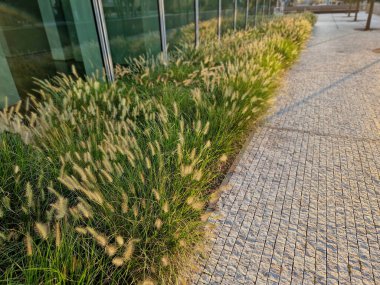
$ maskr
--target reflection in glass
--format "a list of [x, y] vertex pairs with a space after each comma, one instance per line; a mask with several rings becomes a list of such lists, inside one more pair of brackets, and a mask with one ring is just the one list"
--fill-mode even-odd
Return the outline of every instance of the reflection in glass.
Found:
[[[200, 1], [199, 2], [199, 18], [201, 23], [200, 27], [200, 41], [202, 42], [203, 39], [216, 38], [217, 36], [217, 28], [218, 6], [218, 0], [202, 0]], [[213, 18], [213, 21], [209, 21], [212, 20]]]
[[247, 5], [246, 0], [234, 0], [237, 1], [237, 18], [236, 25], [237, 29], [241, 29], [245, 28], [245, 23], [246, 7]]
[[189, 41], [194, 41], [194, 28], [187, 25], [194, 24], [194, 0], [164, 0], [165, 10], [165, 21], [166, 25], [168, 46], [169, 50], [175, 48], [183, 40]]
[[274, 9], [276, 4], [274, 0], [268, 0], [267, 16], [270, 17], [272, 17], [274, 12]]
[[223, 34], [232, 29], [233, 29], [234, 25], [234, 0], [222, 0], [222, 14], [221, 12], [222, 20], [222, 34]]
[[203, 0], [199, 1], [199, 7], [200, 21], [204, 21], [209, 20], [215, 18], [217, 18], [218, 14], [218, 0]]
[[272, 9], [272, 0], [257, 0], [259, 1], [258, 3], [257, 22], [256, 20], [257, 24], [258, 24], [269, 18], [273, 10]]
[[10, 105], [15, 103], [34, 88], [33, 78], [49, 78], [59, 72], [69, 73], [73, 64], [79, 75], [90, 74], [102, 69], [102, 60], [90, 1], [64, 0], [0, 0], [0, 86], [0, 108], [5, 106], [6, 99]]
[[157, 0], [103, 0], [103, 5], [107, 29], [113, 61], [116, 64], [124, 64], [126, 58], [138, 56], [144, 54], [158, 54], [161, 50], [159, 26], [158, 9]]
[[259, 24], [261, 20], [262, 10], [262, 6], [263, 0], [250, 0], [249, 3], [249, 10], [248, 25], [249, 27], [253, 27], [256, 25], [254, 24]]
[[11, 71], [7, 60], [6, 55], [8, 52], [7, 48], [4, 44], [4, 35], [1, 29], [0, 31], [0, 109], [7, 105], [12, 105], [16, 103], [19, 99], [18, 91], [12, 77]]
[[263, 0], [262, 5], [262, 10], [261, 8], [262, 14], [262, 18], [261, 16], [262, 21], [264, 19], [266, 15], [268, 2], [267, 0]]

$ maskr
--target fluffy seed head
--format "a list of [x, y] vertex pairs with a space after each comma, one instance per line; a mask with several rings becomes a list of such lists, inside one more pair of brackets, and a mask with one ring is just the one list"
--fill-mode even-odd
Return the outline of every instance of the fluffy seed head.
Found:
[[32, 239], [29, 233], [27, 233], [25, 237], [25, 243], [26, 251], [28, 256], [32, 256], [33, 252], [32, 241]]
[[155, 285], [156, 284], [153, 280], [149, 279], [144, 279], [146, 280], [142, 281], [141, 285]]
[[136, 239], [132, 239], [127, 243], [125, 251], [123, 255], [124, 261], [129, 261], [131, 258], [134, 252], [135, 248], [135, 243], [139, 241]]
[[200, 170], [196, 170], [195, 172], [194, 170], [193, 179], [196, 181], [200, 181], [203, 175], [202, 171]]
[[188, 175], [192, 174], [193, 170], [193, 166], [191, 165], [181, 165], [181, 176], [184, 177], [188, 176]]
[[79, 202], [76, 207], [81, 215], [85, 218], [91, 218], [93, 215], [92, 211], [89, 205], [85, 204], [86, 203]]
[[227, 155], [223, 154], [220, 158], [219, 160], [222, 162], [226, 162], [228, 158]]
[[145, 160], [147, 169], [151, 169], [152, 166], [151, 163], [150, 159], [147, 157], [145, 157]]
[[145, 184], [145, 178], [142, 172], [140, 172], [139, 177], [140, 175], [140, 179], [143, 184]]
[[59, 196], [57, 200], [54, 204], [51, 204], [52, 207], [55, 211], [55, 217], [57, 220], [61, 219], [66, 216], [67, 212], [68, 205], [68, 201], [67, 199], [62, 197], [63, 196]]
[[155, 227], [159, 230], [160, 230], [163, 224], [162, 220], [159, 218], [157, 218], [155, 222]]
[[107, 255], [111, 257], [115, 255], [117, 251], [117, 247], [113, 245], [107, 245], [105, 248], [105, 253], [106, 251]]
[[87, 176], [84, 170], [78, 165], [74, 163], [73, 166], [74, 171], [80, 176], [82, 181], [87, 181]]
[[115, 257], [114, 259], [113, 257], [112, 263], [117, 267], [119, 267], [123, 265], [124, 263], [124, 259], [120, 257]]
[[155, 189], [152, 189], [152, 191], [155, 197], [156, 201], [160, 201], [160, 196], [159, 192]]
[[204, 203], [200, 201], [198, 201], [193, 203], [192, 202], [191, 206], [194, 210], [199, 211], [203, 209], [204, 207]]
[[110, 183], [114, 182], [113, 181], [113, 180], [110, 174], [105, 171], [106, 170], [101, 169], [100, 171], [103, 177]]
[[75, 228], [75, 229], [78, 233], [82, 235], [86, 235], [87, 233], [87, 229], [82, 227], [78, 227], [80, 226], [76, 227]]
[[108, 241], [106, 237], [102, 234], [97, 232], [96, 230], [91, 227], [87, 226], [86, 228], [87, 230], [93, 237], [100, 246], [105, 247], [107, 245]]
[[38, 222], [36, 223], [35, 224], [35, 229], [37, 233], [42, 239], [46, 240], [48, 237], [48, 225], [43, 223]]
[[178, 143], [177, 145], [177, 149], [178, 161], [181, 162], [183, 158], [182, 150], [182, 146], [181, 143]]
[[133, 208], [132, 206], [134, 216], [137, 217], [138, 215], [138, 207], [135, 203], [133, 206]]
[[209, 130], [210, 124], [208, 120], [203, 130], [203, 134], [206, 135], [207, 135], [207, 134]]
[[122, 246], [124, 243], [124, 238], [121, 236], [119, 234], [116, 238], [116, 243], [120, 246]]
[[164, 213], [168, 213], [169, 211], [169, 203], [166, 201], [163, 206], [162, 208], [164, 212]]
[[25, 191], [25, 195], [27, 200], [27, 205], [29, 208], [33, 207], [33, 192], [32, 187], [30, 183], [31, 182], [27, 182]]
[[178, 117], [179, 113], [177, 104], [176, 103], [175, 101], [173, 104], [173, 109], [175, 117]]
[[162, 257], [161, 260], [162, 263], [164, 267], [168, 266], [169, 264], [169, 259], [166, 255]]
[[128, 197], [126, 193], [124, 191], [122, 194], [122, 206], [121, 204], [122, 213], [124, 213], [124, 214], [128, 212], [129, 209], [128, 204]]
[[56, 222], [55, 227], [55, 236], [56, 246], [59, 247], [60, 247], [61, 243], [61, 233], [60, 226], [59, 222]]

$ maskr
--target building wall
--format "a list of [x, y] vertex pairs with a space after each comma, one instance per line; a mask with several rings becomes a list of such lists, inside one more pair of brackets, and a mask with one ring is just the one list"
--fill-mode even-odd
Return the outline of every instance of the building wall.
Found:
[[87, 1], [67, 0], [0, 0], [0, 59], [2, 72], [0, 74], [0, 108], [7, 104], [14, 104], [19, 98], [24, 99], [35, 87], [34, 82], [35, 78], [43, 79], [50, 78], [60, 72], [69, 73], [74, 66], [80, 75], [91, 74], [102, 68], [103, 64], [91, 2]]
[[[127, 64], [127, 59], [145, 54], [157, 55], [161, 52], [166, 53], [165, 45], [170, 50], [175, 48], [181, 41], [185, 26], [187, 36], [192, 33], [195, 42], [195, 0], [4, 0], [0, 0], [0, 109], [7, 105], [11, 105], [28, 96], [36, 86], [33, 79], [48, 79], [59, 73], [71, 73], [74, 66], [76, 73], [83, 76], [101, 72], [105, 68], [112, 71], [112, 66]], [[245, 19], [247, 6], [251, 17], [247, 23], [257, 23], [252, 18], [264, 14], [270, 14], [272, 0], [197, 0], [199, 4], [199, 21], [207, 21], [221, 17], [220, 35], [233, 28], [239, 29], [246, 26]], [[209, 22], [215, 26], [215, 37], [218, 33], [218, 21]], [[201, 42], [203, 37], [211, 37], [200, 33]], [[219, 12], [219, 3], [222, 4]]]

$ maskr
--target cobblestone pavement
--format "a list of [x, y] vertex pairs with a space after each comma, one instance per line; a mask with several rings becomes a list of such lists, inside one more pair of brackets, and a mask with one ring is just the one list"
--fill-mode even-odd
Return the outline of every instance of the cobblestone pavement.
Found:
[[[365, 33], [356, 29], [364, 26], [365, 14], [359, 14], [360, 22], [354, 23], [346, 14], [320, 15], [312, 37], [298, 63], [288, 73], [278, 95], [277, 100], [262, 126], [254, 133], [225, 182], [233, 188], [223, 194], [211, 219], [216, 226], [215, 237], [212, 241], [209, 256], [203, 263], [203, 271], [194, 279], [196, 284], [380, 284], [380, 54], [371, 50], [380, 47], [380, 29]], [[380, 27], [380, 17], [375, 16], [373, 27]]]

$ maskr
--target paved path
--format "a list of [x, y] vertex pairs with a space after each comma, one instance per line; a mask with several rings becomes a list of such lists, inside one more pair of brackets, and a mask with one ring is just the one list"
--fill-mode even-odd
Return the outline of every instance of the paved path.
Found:
[[[288, 74], [278, 96], [275, 104], [263, 125], [254, 134], [227, 181], [233, 188], [222, 195], [212, 220], [216, 225], [216, 237], [212, 242], [212, 249], [202, 273], [196, 280], [196, 284], [380, 284], [380, 54], [371, 51], [380, 47], [380, 30], [365, 32], [354, 30], [364, 26], [365, 15], [360, 13], [360, 22], [354, 23], [346, 14], [320, 15], [311, 40], [300, 60]], [[373, 26], [380, 28], [380, 17], [375, 16]]]

